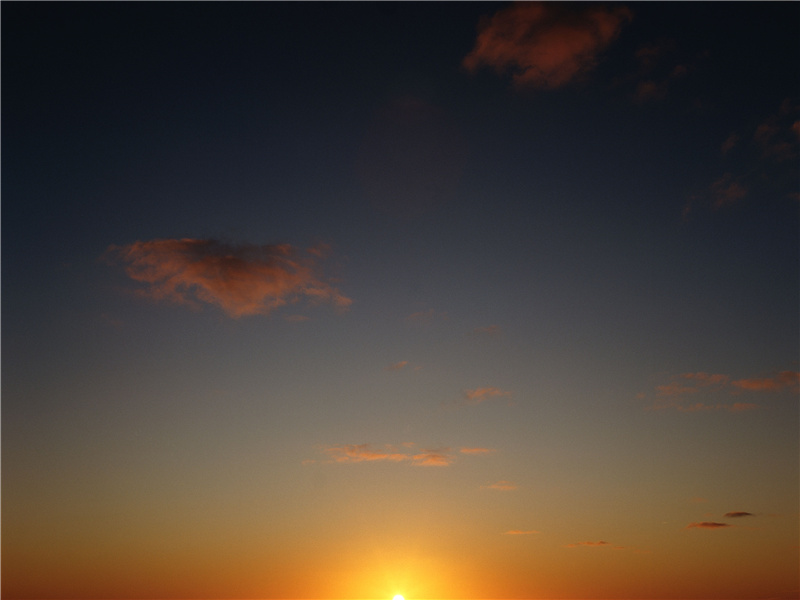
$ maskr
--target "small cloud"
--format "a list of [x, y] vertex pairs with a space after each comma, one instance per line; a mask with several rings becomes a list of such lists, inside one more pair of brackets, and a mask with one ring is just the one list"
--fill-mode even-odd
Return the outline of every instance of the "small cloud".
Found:
[[487, 387], [482, 387], [470, 390], [464, 390], [464, 397], [467, 403], [472, 405], [476, 405], [491, 399], [494, 398], [507, 396], [511, 396], [512, 393], [496, 387], [489, 386]]
[[584, 542], [572, 543], [567, 545], [568, 548], [581, 547], [598, 547], [605, 546], [609, 545], [609, 542], [603, 541], [599, 541], [595, 542], [591, 541], [586, 541]]
[[331, 447], [323, 450], [334, 462], [341, 463], [353, 463], [379, 461], [383, 461], [400, 462], [413, 459], [410, 455], [398, 452], [384, 451], [375, 451], [371, 449], [369, 444], [352, 444], [335, 447]]
[[404, 360], [397, 363], [395, 363], [386, 367], [387, 372], [388, 371], [396, 371], [401, 370], [407, 366], [409, 362]]
[[464, 454], [470, 454], [474, 455], [494, 453], [497, 450], [488, 448], [476, 447], [472, 448], [462, 447], [459, 451]]
[[612, 8], [596, 5], [581, 10], [573, 7], [567, 8], [557, 4], [532, 2], [514, 4], [497, 12], [490, 18], [482, 18], [478, 28], [478, 36], [473, 50], [463, 59], [462, 66], [471, 73], [486, 65], [500, 74], [511, 72], [514, 85], [519, 87], [526, 86], [542, 89], [555, 89], [563, 86], [590, 70], [597, 64], [600, 54], [615, 40], [624, 24], [632, 18], [632, 14], [627, 8], [620, 6]]
[[517, 489], [517, 485], [508, 481], [502, 480], [495, 483], [487, 485], [481, 486], [481, 489], [488, 489], [502, 491], [511, 491]]
[[729, 512], [724, 515], [724, 517], [729, 518], [739, 518], [743, 517], [754, 516], [752, 513], [741, 511], [736, 511], [732, 512]]
[[699, 528], [700, 529], [716, 529], [729, 527], [732, 526], [726, 523], [710, 522], [693, 522], [686, 526], [685, 529]]
[[732, 204], [744, 198], [747, 194], [747, 189], [736, 179], [729, 173], [727, 173], [711, 184], [710, 193], [712, 200], [712, 205], [714, 209], [719, 209]]
[[708, 501], [706, 498], [702, 497], [693, 497], [690, 501], [690, 502], [695, 503], [707, 503]]
[[438, 318], [445, 319], [447, 318], [447, 312], [438, 312], [431, 308], [431, 309], [416, 312], [406, 317], [406, 320], [410, 322], [421, 323], [429, 323]]
[[309, 321], [310, 317], [303, 315], [297, 314], [295, 315], [290, 315], [285, 317], [285, 321], [292, 323], [297, 323]]
[[721, 153], [724, 155], [728, 153], [739, 143], [740, 137], [735, 133], [731, 133], [726, 139], [723, 143], [721, 147]]
[[529, 535], [538, 534], [542, 532], [535, 530], [510, 530], [503, 533], [503, 535]]
[[449, 466], [454, 460], [454, 458], [446, 453], [447, 449], [442, 450], [425, 450], [422, 452], [413, 456], [412, 458], [414, 466]]
[[145, 286], [140, 295], [158, 301], [165, 301], [197, 308], [203, 303], [217, 306], [232, 318], [260, 314], [267, 314], [278, 307], [304, 299], [314, 302], [327, 301], [342, 309], [349, 307], [352, 301], [322, 279], [317, 264], [321, 254], [320, 248], [311, 248], [303, 255], [289, 245], [230, 244], [211, 239], [162, 239], [149, 241], [139, 241], [123, 246], [110, 246], [104, 255], [108, 261], [125, 263], [126, 275]]
[[473, 330], [473, 333], [478, 334], [482, 334], [494, 336], [495, 335], [499, 335], [501, 332], [501, 328], [497, 325], [491, 325], [484, 327], [480, 327]]
[[797, 391], [800, 384], [800, 373], [793, 371], [782, 371], [773, 377], [757, 378], [736, 380], [731, 383], [742, 390], [753, 391], [765, 391], [774, 392], [786, 389]]
[[[402, 451], [391, 445], [386, 445], [384, 449], [373, 449], [370, 444], [351, 444], [324, 448], [323, 452], [329, 457], [331, 463], [345, 463], [379, 462], [383, 461], [399, 463], [406, 462], [414, 466], [448, 466], [454, 462], [455, 458], [449, 454], [449, 448], [433, 450], [423, 450], [412, 454]], [[400, 445], [407, 449], [413, 446], [414, 442], [406, 442]]]

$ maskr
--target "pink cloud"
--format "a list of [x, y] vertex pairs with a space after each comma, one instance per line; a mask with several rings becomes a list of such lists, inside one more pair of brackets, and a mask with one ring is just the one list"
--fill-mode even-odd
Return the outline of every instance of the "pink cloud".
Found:
[[318, 272], [317, 263], [326, 250], [321, 246], [300, 254], [289, 245], [228, 244], [214, 240], [194, 239], [163, 239], [150, 241], [139, 241], [123, 246], [109, 246], [105, 258], [125, 263], [126, 274], [132, 279], [147, 286], [139, 294], [157, 301], [164, 301], [196, 307], [203, 303], [215, 305], [234, 318], [250, 315], [267, 314], [278, 307], [304, 299], [314, 302], [329, 302], [342, 309], [347, 308], [352, 301], [322, 279]]
[[477, 447], [471, 448], [463, 447], [459, 449], [461, 453], [474, 455], [494, 453], [497, 450], [488, 448]]
[[783, 371], [773, 377], [744, 379], [733, 381], [732, 384], [740, 389], [750, 391], [780, 391], [786, 389], [797, 391], [800, 383], [800, 373], [793, 371]]
[[539, 534], [540, 532], [541, 531], [533, 530], [511, 530], [504, 532], [503, 535], [526, 535]]
[[395, 363], [386, 367], [386, 370], [390, 371], [394, 371], [401, 370], [404, 368], [408, 365], [408, 361], [403, 360], [397, 363]]
[[730, 527], [732, 526], [726, 523], [710, 522], [693, 522], [686, 526], [685, 529], [697, 528], [704, 529], [716, 529]]
[[[398, 463], [407, 462], [414, 466], [448, 466], [454, 462], [455, 458], [448, 453], [449, 449], [424, 450], [411, 454], [388, 445], [382, 450], [373, 449], [370, 444], [351, 444], [326, 448], [322, 451], [335, 463], [353, 463], [385, 461]], [[414, 445], [413, 441], [400, 444], [405, 448], [409, 448]]]
[[495, 483], [487, 485], [481, 486], [481, 489], [488, 489], [502, 491], [511, 491], [517, 489], [517, 485], [508, 481], [502, 480]]
[[711, 184], [710, 190], [713, 208], [719, 209], [732, 204], [744, 198], [747, 194], [747, 189], [729, 173], [727, 173]]
[[493, 398], [512, 395], [510, 391], [506, 391], [496, 387], [488, 386], [464, 391], [464, 396], [468, 404], [476, 405]]
[[462, 65], [471, 73], [483, 66], [491, 67], [500, 74], [511, 71], [514, 84], [518, 86], [530, 86], [542, 89], [554, 89], [563, 86], [594, 67], [600, 54], [618, 35], [623, 25], [633, 17], [626, 7], [607, 8], [600, 5], [591, 6], [582, 10], [549, 3], [526, 2], [512, 5], [495, 13], [491, 18], [482, 19], [478, 27], [478, 36], [473, 50], [464, 58]]

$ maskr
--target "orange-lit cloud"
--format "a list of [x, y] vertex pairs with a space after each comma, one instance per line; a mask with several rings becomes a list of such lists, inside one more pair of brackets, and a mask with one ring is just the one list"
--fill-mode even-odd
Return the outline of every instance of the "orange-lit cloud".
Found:
[[526, 535], [539, 534], [540, 532], [541, 531], [533, 530], [511, 530], [504, 532], [503, 535]]
[[567, 545], [568, 548], [581, 547], [598, 547], [605, 546], [609, 545], [609, 542], [603, 541], [591, 542], [593, 541], [587, 541], [583, 542], [573, 543]]
[[444, 449], [442, 450], [425, 450], [422, 452], [412, 456], [413, 464], [417, 466], [449, 466], [454, 460], [454, 458], [446, 453], [448, 449]]
[[797, 392], [800, 388], [800, 373], [793, 371], [782, 371], [773, 376], [741, 379], [732, 381], [730, 376], [722, 374], [711, 374], [703, 372], [682, 374], [672, 377], [670, 382], [655, 386], [656, 402], [650, 407], [655, 410], [674, 409], [683, 412], [717, 411], [742, 412], [760, 408], [759, 404], [751, 402], [687, 402], [687, 397], [702, 391], [705, 396], [711, 395], [730, 394], [788, 391]]
[[462, 447], [459, 451], [464, 454], [473, 454], [473, 455], [493, 453], [497, 451], [494, 449], [478, 447], [470, 448], [466, 447]]
[[[373, 449], [370, 444], [348, 444], [350, 445], [335, 446], [323, 449], [323, 451], [333, 463], [355, 463], [385, 461], [398, 463], [407, 462], [414, 466], [448, 466], [453, 463], [455, 459], [449, 452], [449, 448], [430, 450], [422, 450], [412, 454], [388, 445], [383, 449]], [[405, 448], [410, 448], [415, 443], [408, 442], [401, 444]]]
[[394, 371], [401, 370], [407, 366], [408, 365], [408, 361], [404, 360], [397, 363], [395, 363], [386, 367], [386, 370], [390, 371]]
[[739, 518], [743, 517], [754, 516], [753, 514], [749, 512], [739, 511], [735, 511], [733, 512], [729, 512], [724, 515], [724, 517], [729, 518]]
[[488, 386], [464, 391], [464, 398], [468, 404], [476, 405], [493, 398], [499, 397], [510, 396], [511, 392], [496, 387]]
[[717, 529], [722, 528], [731, 527], [731, 525], [726, 523], [712, 522], [693, 522], [686, 526], [685, 529], [697, 528], [702, 529]]
[[481, 489], [488, 489], [502, 491], [511, 491], [517, 489], [517, 485], [508, 481], [502, 480], [492, 484], [481, 486]]
[[488, 66], [500, 74], [511, 72], [514, 85], [529, 86], [542, 89], [553, 89], [561, 87], [594, 67], [600, 54], [618, 35], [623, 25], [633, 17], [626, 7], [609, 8], [599, 5], [581, 9], [556, 4], [527, 2], [512, 5], [495, 13], [492, 17], [482, 19], [478, 27], [478, 35], [474, 49], [463, 59], [462, 66], [472, 73], [483, 66]]
[[105, 257], [124, 263], [127, 276], [147, 286], [140, 293], [148, 298], [196, 307], [203, 303], [215, 305], [234, 318], [250, 315], [267, 314], [278, 307], [304, 299], [316, 302], [329, 302], [340, 308], [347, 308], [352, 301], [322, 279], [318, 271], [317, 262], [326, 254], [326, 247], [319, 246], [301, 254], [288, 244], [278, 245], [229, 244], [209, 239], [163, 239], [148, 241], [139, 241], [123, 246], [110, 246]]
[[744, 198], [747, 194], [747, 190], [738, 179], [734, 178], [730, 173], [726, 173], [720, 178], [712, 183], [710, 190], [713, 208], [718, 209], [728, 206]]
[[491, 325], [484, 327], [480, 327], [473, 330], [473, 333], [479, 334], [494, 335], [499, 335], [501, 332], [501, 328], [497, 325]]
[[752, 391], [780, 391], [786, 389], [797, 391], [800, 384], [800, 373], [793, 371], [783, 371], [772, 377], [745, 379], [737, 380], [732, 382], [733, 385], [743, 390]]
[[376, 451], [371, 449], [369, 444], [351, 444], [335, 447], [328, 448], [323, 451], [335, 462], [342, 463], [353, 463], [377, 461], [384, 461], [399, 462], [409, 460], [413, 460], [411, 456], [405, 453], [389, 451]]
[[721, 153], [724, 155], [731, 151], [738, 143], [740, 138], [736, 133], [732, 133], [726, 139], [721, 146]]

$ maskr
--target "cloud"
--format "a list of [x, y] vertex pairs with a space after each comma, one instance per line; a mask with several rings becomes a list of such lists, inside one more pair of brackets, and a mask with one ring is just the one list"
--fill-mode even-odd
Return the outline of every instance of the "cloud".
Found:
[[401, 452], [383, 451], [375, 451], [371, 449], [369, 444], [352, 444], [328, 448], [323, 451], [335, 462], [342, 463], [353, 463], [379, 461], [383, 461], [400, 462], [413, 459], [410, 455]]
[[724, 517], [729, 518], [738, 518], [750, 516], [754, 516], [752, 513], [740, 511], [736, 511], [732, 512], [729, 512], [724, 515]]
[[490, 326], [475, 328], [472, 333], [478, 334], [495, 335], [499, 335], [501, 332], [501, 328], [497, 325], [490, 325]]
[[454, 458], [446, 453], [448, 449], [441, 450], [426, 450], [412, 457], [413, 464], [417, 466], [449, 466], [454, 460]]
[[793, 371], [782, 371], [773, 377], [746, 379], [737, 380], [732, 382], [733, 385], [743, 390], [752, 391], [768, 391], [772, 392], [787, 389], [797, 392], [800, 384], [800, 373]]
[[721, 146], [721, 153], [724, 155], [731, 151], [738, 143], [740, 138], [736, 133], [732, 133], [726, 139]]
[[408, 361], [404, 360], [397, 363], [395, 363], [386, 367], [386, 370], [390, 371], [394, 371], [401, 370], [407, 366], [408, 365]]
[[[688, 402], [687, 398], [691, 395], [703, 392], [705, 397], [716, 395], [718, 399], [721, 394], [735, 395], [747, 392], [753, 393], [790, 391], [797, 393], [800, 389], [800, 373], [793, 371], [781, 371], [773, 376], [757, 378], [747, 378], [732, 381], [729, 375], [700, 372], [676, 375], [667, 383], [655, 386], [656, 398], [651, 410], [675, 409], [682, 412], [721, 411], [741, 412], [759, 409], [761, 405], [751, 402], [732, 402], [719, 401], [714, 403], [704, 402]], [[639, 394], [640, 399], [647, 396]]]
[[722, 528], [731, 527], [731, 525], [726, 523], [710, 522], [693, 522], [686, 526], [685, 529], [697, 528], [702, 529], [717, 529]]
[[481, 486], [481, 489], [488, 489], [502, 491], [511, 491], [517, 489], [517, 485], [508, 481], [502, 480], [495, 483], [487, 485]]
[[477, 40], [473, 49], [462, 61], [463, 67], [471, 73], [486, 65], [500, 74], [511, 72], [515, 86], [529, 86], [541, 89], [555, 89], [561, 87], [590, 70], [597, 64], [599, 55], [618, 35], [623, 25], [633, 17], [627, 8], [619, 6], [612, 8], [596, 5], [581, 9], [554, 4], [526, 2], [512, 5], [499, 11], [489, 18], [483, 18], [479, 24]]
[[487, 387], [482, 387], [470, 390], [464, 390], [464, 397], [467, 403], [472, 405], [476, 405], [496, 397], [510, 396], [512, 392], [503, 390], [496, 387], [489, 386]]
[[511, 530], [504, 532], [503, 535], [529, 535], [542, 533], [540, 531], [534, 530]]
[[110, 246], [104, 256], [108, 261], [125, 263], [125, 272], [131, 279], [146, 285], [140, 294], [151, 299], [196, 307], [203, 303], [215, 305], [234, 318], [250, 315], [267, 314], [278, 307], [304, 299], [314, 302], [329, 302], [342, 309], [348, 308], [352, 301], [322, 279], [316, 263], [326, 254], [326, 247], [319, 246], [301, 254], [289, 245], [230, 244], [211, 239], [161, 239], [149, 241], [139, 241], [123, 246]]
[[435, 318], [447, 319], [447, 312], [438, 312], [431, 308], [431, 309], [416, 312], [406, 317], [406, 320], [410, 322], [423, 323], [431, 323]]
[[609, 545], [609, 542], [603, 541], [591, 542], [593, 541], [583, 541], [585, 542], [572, 543], [567, 545], [568, 548], [580, 547], [584, 546], [591, 547], [597, 547]]
[[[370, 444], [351, 444], [324, 448], [323, 452], [328, 456], [331, 462], [342, 463], [378, 462], [382, 461], [398, 463], [407, 462], [414, 466], [448, 466], [454, 462], [455, 458], [449, 454], [449, 448], [430, 450], [422, 450], [412, 454], [398, 449], [390, 445], [386, 445], [384, 449], [373, 449]], [[406, 442], [400, 445], [407, 449], [415, 444], [412, 442]]]
[[497, 451], [494, 449], [478, 447], [470, 448], [466, 447], [462, 447], [459, 451], [464, 454], [470, 454], [475, 455], [493, 453]]
[[712, 201], [712, 208], [719, 209], [728, 206], [744, 198], [747, 194], [747, 189], [741, 184], [739, 180], [734, 178], [730, 173], [726, 173], [720, 178], [712, 183], [710, 189], [710, 193]]

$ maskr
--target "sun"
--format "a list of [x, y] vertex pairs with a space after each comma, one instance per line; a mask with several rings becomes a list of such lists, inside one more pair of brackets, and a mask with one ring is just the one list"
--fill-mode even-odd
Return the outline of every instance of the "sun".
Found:
[[403, 596], [401, 595], [395, 595], [392, 600], [405, 600]]

